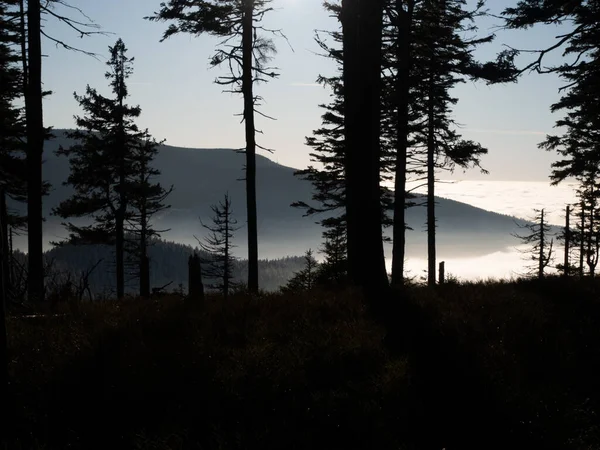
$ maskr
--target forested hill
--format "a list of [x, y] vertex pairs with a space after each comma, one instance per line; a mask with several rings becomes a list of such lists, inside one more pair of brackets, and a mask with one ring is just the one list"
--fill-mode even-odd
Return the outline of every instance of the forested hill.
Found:
[[[49, 279], [60, 280], [69, 272], [77, 284], [81, 276], [94, 268], [89, 277], [90, 287], [95, 295], [114, 295], [115, 283], [114, 260], [114, 249], [108, 246], [97, 245], [75, 246], [67, 245], [54, 248], [45, 253], [45, 259], [50, 265]], [[188, 276], [188, 259], [195, 251], [203, 257], [208, 256], [203, 252], [190, 246], [156, 239], [149, 248], [151, 287], [158, 288], [168, 285], [165, 291], [187, 290]], [[259, 281], [262, 290], [273, 291], [285, 284], [297, 272], [303, 268], [304, 257], [287, 257], [270, 260], [259, 260]], [[247, 261], [242, 259], [234, 262], [233, 269], [234, 283], [244, 283], [247, 279]], [[134, 276], [135, 265], [128, 265], [126, 291], [135, 293], [139, 290], [138, 279]], [[19, 252], [15, 255], [23, 264], [27, 256]], [[208, 285], [216, 280], [203, 279], [204, 283]]]
[[[166, 186], [174, 185], [174, 190], [168, 200], [172, 207], [158, 220], [157, 227], [171, 230], [163, 235], [167, 240], [195, 245], [194, 235], [202, 234], [198, 219], [207, 220], [210, 214], [210, 205], [218, 202], [227, 191], [232, 199], [233, 212], [241, 225], [245, 223], [245, 208], [244, 155], [233, 150], [221, 149], [193, 149], [163, 145], [154, 163], [161, 171], [160, 182]], [[257, 156], [257, 190], [260, 257], [265, 258], [277, 258], [289, 255], [302, 255], [307, 248], [317, 249], [321, 240], [321, 227], [315, 224], [316, 218], [303, 217], [303, 211], [289, 206], [292, 202], [299, 201], [310, 203], [312, 188], [310, 183], [293, 175], [296, 169], [280, 165], [263, 156]], [[438, 233], [438, 249], [440, 254], [469, 255], [482, 255], [513, 245], [516, 241], [509, 235], [516, 230], [513, 218], [479, 209], [466, 204], [444, 199], [438, 199], [437, 217]], [[69, 194], [70, 188], [61, 185], [70, 172], [67, 158], [55, 156], [55, 151], [61, 146], [70, 146], [73, 142], [66, 138], [64, 130], [53, 130], [54, 138], [46, 143], [44, 169], [45, 179], [52, 184], [52, 191], [44, 201], [46, 236], [49, 241], [56, 241], [65, 236], [60, 219], [50, 215], [51, 209]], [[414, 230], [408, 232], [407, 256], [422, 256], [425, 242], [425, 207], [414, 207], [407, 211], [407, 223]], [[238, 254], [244, 255], [246, 229], [241, 229], [237, 234]]]

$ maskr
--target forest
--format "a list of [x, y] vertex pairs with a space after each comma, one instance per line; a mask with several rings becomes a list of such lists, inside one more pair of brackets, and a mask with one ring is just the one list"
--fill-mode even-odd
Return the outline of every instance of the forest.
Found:
[[[5, 449], [120, 448], [144, 449], [363, 448], [426, 449], [513, 448], [600, 449], [600, 388], [594, 363], [600, 356], [600, 286], [595, 275], [600, 255], [600, 133], [600, 0], [507, 0], [501, 15], [492, 15], [484, 0], [326, 0], [315, 14], [329, 15], [338, 23], [335, 31], [314, 31], [315, 43], [336, 71], [319, 75], [317, 82], [330, 92], [330, 103], [319, 105], [321, 125], [305, 138], [312, 164], [293, 175], [311, 185], [309, 198], [296, 197], [283, 206], [278, 228], [285, 229], [288, 210], [321, 227], [321, 243], [300, 256], [261, 260], [263, 175], [265, 150], [258, 121], [276, 118], [260, 88], [279, 77], [276, 46], [287, 45], [285, 31], [264, 24], [278, 13], [272, 0], [156, 0], [144, 21], [162, 31], [161, 43], [180, 35], [199, 41], [216, 38], [208, 66], [222, 68], [214, 83], [239, 100], [244, 141], [237, 159], [219, 156], [225, 165], [237, 164], [243, 203], [226, 189], [214, 199], [186, 184], [185, 199], [211, 198], [210, 204], [192, 205], [209, 213], [197, 220], [196, 246], [167, 241], [163, 217], [181, 208], [177, 182], [163, 184], [165, 142], [139, 124], [144, 105], [132, 104], [130, 90], [137, 65], [123, 38], [115, 35], [105, 63], [104, 84], [73, 93], [75, 128], [57, 131], [48, 125], [43, 105], [53, 94], [45, 85], [46, 43], [94, 58], [85, 43], [107, 33], [74, 0], [0, 0], [0, 412], [0, 443]], [[465, 169], [487, 172], [482, 161], [489, 149], [463, 135], [454, 115], [459, 84], [471, 82], [500, 89], [530, 75], [553, 74], [561, 79], [560, 99], [549, 108], [556, 118], [555, 132], [539, 140], [539, 150], [556, 153], [548, 183], [576, 183], [577, 202], [565, 205], [565, 226], [551, 225], [546, 208], [534, 208], [529, 221], [519, 221], [513, 236], [527, 248], [528, 275], [516, 280], [465, 282], [448, 275], [438, 256], [440, 236], [437, 230], [443, 202], [436, 196], [441, 174]], [[560, 25], [568, 30], [538, 48], [505, 46], [492, 58], [480, 60], [478, 50], [498, 37], [478, 26], [482, 17], [495, 19], [498, 29], [515, 32]], [[423, 210], [427, 269], [422, 282], [406, 270], [409, 217]], [[75, 32], [81, 41], [66, 41], [47, 26], [50, 21]], [[486, 240], [502, 218], [485, 216], [479, 224]], [[456, 250], [478, 237], [467, 231]], [[46, 173], [57, 160], [69, 170]], [[235, 251], [243, 236], [245, 256]], [[387, 267], [384, 246], [393, 250]], [[60, 227], [60, 239], [48, 225]], [[426, 192], [414, 193], [415, 182]]]

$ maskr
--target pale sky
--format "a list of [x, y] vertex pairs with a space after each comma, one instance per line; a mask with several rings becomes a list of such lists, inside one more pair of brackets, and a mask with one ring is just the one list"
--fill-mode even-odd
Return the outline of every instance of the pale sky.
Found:
[[[161, 35], [168, 24], [145, 21], [143, 17], [158, 9], [160, 0], [70, 0], [71, 4], [81, 8], [105, 30], [114, 34], [81, 39], [62, 24], [49, 20], [45, 27], [48, 33], [69, 43], [101, 55], [100, 61], [87, 56], [57, 48], [49, 41], [44, 41], [44, 58], [43, 77], [46, 89], [54, 92], [44, 103], [46, 124], [59, 128], [73, 128], [73, 115], [81, 113], [72, 92], [84, 93], [86, 84], [106, 93], [105, 62], [109, 47], [121, 36], [135, 60], [134, 74], [130, 80], [131, 103], [141, 105], [142, 115], [138, 124], [148, 129], [158, 139], [166, 139], [168, 145], [209, 148], [240, 148], [244, 146], [243, 126], [238, 115], [242, 109], [242, 98], [236, 95], [222, 93], [222, 86], [212, 83], [217, 76], [226, 73], [224, 69], [211, 69], [208, 61], [218, 40], [205, 35], [198, 37], [180, 35], [160, 43]], [[330, 75], [336, 69], [331, 62], [317, 54], [319, 50], [313, 39], [315, 29], [331, 29], [338, 24], [321, 8], [321, 0], [273, 0], [276, 10], [267, 17], [266, 26], [282, 29], [294, 50], [282, 39], [275, 39], [279, 51], [273, 63], [282, 71], [279, 78], [258, 86], [257, 93], [266, 99], [262, 111], [278, 120], [258, 119], [258, 127], [265, 133], [257, 139], [261, 145], [277, 150], [270, 158], [286, 166], [302, 168], [309, 164], [309, 148], [304, 145], [304, 138], [320, 125], [320, 103], [328, 102], [330, 92], [314, 83], [319, 74]], [[561, 82], [555, 76], [531, 74], [523, 77], [518, 84], [497, 86], [469, 83], [461, 85], [454, 94], [460, 99], [455, 109], [455, 119], [463, 125], [463, 137], [480, 142], [490, 150], [483, 160], [483, 165], [491, 171], [490, 180], [546, 181], [550, 163], [556, 156], [537, 149], [537, 145], [553, 127], [557, 116], [550, 113], [549, 108], [558, 98]], [[496, 42], [478, 50], [477, 56], [483, 59], [492, 57], [505, 44], [517, 47], [535, 49], [551, 45], [560, 31], [555, 27], [541, 27], [525, 31], [498, 32]], [[517, 0], [488, 0], [490, 10], [496, 14]], [[480, 33], [491, 33], [498, 20], [487, 19], [481, 26]], [[459, 174], [457, 178], [472, 179], [482, 178], [476, 173]], [[559, 60], [558, 52], [549, 62]], [[524, 55], [520, 62], [532, 57]]]

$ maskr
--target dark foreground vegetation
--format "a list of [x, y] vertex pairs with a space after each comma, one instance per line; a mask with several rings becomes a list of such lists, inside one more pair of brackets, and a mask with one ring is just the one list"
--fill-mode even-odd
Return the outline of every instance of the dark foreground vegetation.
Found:
[[208, 297], [203, 307], [187, 305], [176, 296], [153, 300], [59, 305], [37, 317], [24, 317], [14, 310], [9, 320], [10, 397], [6, 449], [124, 448], [151, 449], [279, 449], [351, 448], [390, 449], [540, 448], [589, 449], [600, 447], [600, 431], [597, 418], [599, 377], [594, 368], [600, 357], [600, 282], [548, 279], [511, 283], [447, 284], [432, 290], [415, 286], [391, 299], [397, 306], [389, 332], [385, 332], [385, 320], [376, 322], [364, 308], [365, 301], [353, 291], [323, 291], [300, 294], [233, 295], [226, 304], [218, 297]]

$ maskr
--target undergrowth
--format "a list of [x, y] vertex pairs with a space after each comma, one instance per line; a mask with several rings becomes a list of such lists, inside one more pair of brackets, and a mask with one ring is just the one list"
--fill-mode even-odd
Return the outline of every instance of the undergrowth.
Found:
[[451, 283], [433, 290], [414, 286], [383, 299], [388, 305], [387, 313], [373, 320], [361, 295], [350, 290], [289, 294], [233, 295], [228, 302], [209, 296], [203, 306], [189, 307], [179, 297], [77, 305], [59, 304], [57, 310], [34, 317], [11, 316], [8, 321], [10, 361], [10, 415], [6, 449], [119, 448], [148, 449], [311, 449], [326, 448], [407, 449], [525, 448], [600, 449], [600, 431], [597, 419], [599, 382], [594, 364], [600, 359], [600, 285], [594, 281], [550, 279], [542, 281]]

